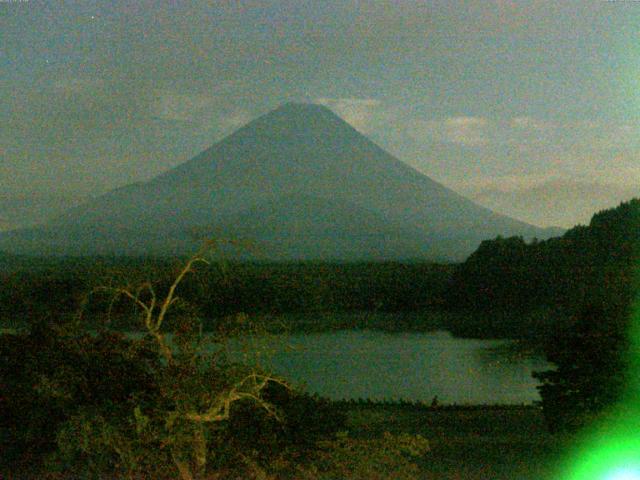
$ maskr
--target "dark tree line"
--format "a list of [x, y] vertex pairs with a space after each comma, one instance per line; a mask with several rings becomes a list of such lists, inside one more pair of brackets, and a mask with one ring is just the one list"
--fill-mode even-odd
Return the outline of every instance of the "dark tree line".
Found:
[[[453, 306], [471, 311], [477, 319], [476, 328], [490, 333], [506, 328], [513, 335], [554, 335], [560, 318], [566, 324], [578, 309], [590, 304], [602, 304], [607, 306], [607, 310], [624, 315], [634, 293], [634, 271], [639, 259], [640, 199], [620, 204], [617, 208], [596, 213], [589, 226], [577, 226], [558, 238], [527, 243], [520, 237], [502, 238], [486, 241], [463, 263], [458, 266], [454, 274], [449, 303]], [[546, 314], [553, 310], [553, 315]]]
[[[443, 309], [453, 266], [419, 263], [303, 263], [249, 263], [215, 264], [201, 269], [199, 277], [187, 279], [182, 286], [181, 296], [194, 306], [207, 327], [216, 319], [241, 313], [274, 315], [343, 312], [419, 312], [429, 309]], [[134, 278], [141, 282], [152, 278], [159, 289], [166, 288], [174, 272], [173, 261], [160, 259], [134, 260], [115, 259], [102, 263], [94, 259], [68, 259], [42, 268], [20, 268], [0, 276], [0, 320], [17, 323], [39, 311], [72, 316], [83, 306], [86, 295], [93, 287], [111, 279], [116, 282]], [[109, 308], [110, 298], [94, 298], [87, 306], [89, 313], [105, 312]], [[123, 301], [110, 306], [114, 316], [127, 317], [133, 313], [130, 303]], [[88, 314], [87, 319], [96, 318]]]

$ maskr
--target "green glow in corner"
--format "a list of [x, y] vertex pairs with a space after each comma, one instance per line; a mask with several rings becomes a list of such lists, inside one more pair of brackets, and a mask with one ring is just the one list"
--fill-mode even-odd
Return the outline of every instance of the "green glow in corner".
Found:
[[628, 363], [629, 383], [623, 400], [605, 416], [605, 420], [584, 435], [585, 440], [574, 452], [566, 470], [567, 474], [559, 477], [568, 480], [640, 480], [640, 296], [639, 294], [632, 311], [629, 333], [631, 341]]
[[617, 429], [602, 428], [594, 435], [597, 440], [591, 443], [587, 442], [584, 446], [575, 453], [575, 459], [569, 470], [570, 474], [564, 478], [568, 480], [640, 480], [640, 433], [637, 429], [628, 429], [622, 425]]
[[640, 480], [640, 468], [631, 467], [629, 468], [623, 468], [616, 470], [612, 472], [606, 476], [605, 480]]

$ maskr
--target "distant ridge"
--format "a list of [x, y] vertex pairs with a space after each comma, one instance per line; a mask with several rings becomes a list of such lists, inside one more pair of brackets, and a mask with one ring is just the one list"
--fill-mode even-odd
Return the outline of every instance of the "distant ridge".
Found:
[[0, 251], [47, 255], [92, 254], [137, 255], [142, 254], [177, 254], [191, 251], [199, 244], [194, 234], [250, 239], [258, 246], [255, 255], [270, 259], [360, 260], [405, 259], [460, 260], [472, 252], [482, 240], [501, 235], [547, 238], [560, 232], [556, 229], [542, 229], [493, 212], [472, 202], [415, 170], [389, 154], [322, 105], [288, 103], [252, 121], [192, 159], [145, 183], [138, 183], [114, 190], [68, 211], [45, 226], [0, 234]]

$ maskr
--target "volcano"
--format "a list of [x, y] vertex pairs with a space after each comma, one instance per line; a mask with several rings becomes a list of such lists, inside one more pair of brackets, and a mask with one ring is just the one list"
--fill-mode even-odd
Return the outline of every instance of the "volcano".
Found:
[[144, 183], [138, 183], [114, 190], [70, 210], [42, 226], [1, 233], [0, 250], [12, 253], [47, 255], [171, 255], [193, 252], [204, 237], [247, 240], [256, 247], [244, 255], [274, 260], [461, 260], [472, 252], [482, 240], [500, 235], [545, 238], [560, 233], [552, 229], [544, 229], [498, 214], [476, 204], [424, 175], [392, 156], [325, 107], [312, 104], [289, 103], [259, 117], [190, 160]]

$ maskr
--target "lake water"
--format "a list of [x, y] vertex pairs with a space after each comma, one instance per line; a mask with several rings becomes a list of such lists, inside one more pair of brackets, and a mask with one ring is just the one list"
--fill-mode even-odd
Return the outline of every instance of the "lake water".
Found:
[[333, 399], [355, 399], [360, 398], [421, 400], [429, 402], [437, 395], [440, 403], [477, 404], [489, 404], [530, 403], [539, 399], [536, 380], [531, 377], [531, 371], [550, 369], [550, 365], [541, 358], [508, 355], [503, 351], [510, 341], [462, 339], [455, 338], [447, 332], [417, 333], [386, 333], [364, 330], [290, 335], [281, 341], [292, 348], [276, 350], [270, 362], [274, 370], [297, 384], [306, 384], [306, 390]]

